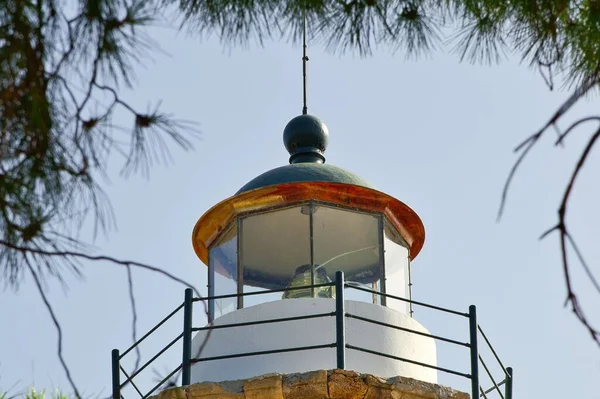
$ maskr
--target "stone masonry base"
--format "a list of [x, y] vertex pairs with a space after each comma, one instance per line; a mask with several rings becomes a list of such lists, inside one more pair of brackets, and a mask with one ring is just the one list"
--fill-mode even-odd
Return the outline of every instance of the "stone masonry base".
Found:
[[399, 377], [384, 379], [371, 375], [342, 370], [321, 370], [312, 372], [285, 375], [271, 374], [250, 379], [215, 383], [210, 382], [194, 384], [186, 387], [171, 388], [163, 391], [153, 399], [303, 399], [469, 399], [469, 395], [444, 386], [424, 382], [409, 378]]

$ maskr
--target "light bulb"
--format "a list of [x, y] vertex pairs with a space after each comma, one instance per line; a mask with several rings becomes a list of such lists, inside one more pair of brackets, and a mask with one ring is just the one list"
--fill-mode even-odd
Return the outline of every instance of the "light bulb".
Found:
[[[311, 265], [307, 264], [299, 267], [296, 269], [294, 277], [287, 288], [292, 288], [296, 287], [309, 286], [311, 285]], [[309, 298], [313, 298], [312, 288], [289, 290], [284, 292], [282, 299]], [[315, 288], [315, 297], [322, 298], [335, 298], [335, 288], [331, 286], [327, 287], [321, 287]], [[331, 281], [327, 275], [324, 268], [316, 268], [314, 271], [314, 281], [315, 285], [318, 284], [330, 283]]]

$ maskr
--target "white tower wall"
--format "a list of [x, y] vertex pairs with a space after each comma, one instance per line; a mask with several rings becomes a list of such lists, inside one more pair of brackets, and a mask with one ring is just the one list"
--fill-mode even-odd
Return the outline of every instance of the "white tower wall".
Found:
[[[213, 330], [200, 357], [206, 357], [334, 343], [336, 339], [335, 316], [220, 329]], [[293, 373], [336, 368], [336, 348], [319, 349], [208, 361], [193, 364], [191, 371], [191, 383], [212, 381], [216, 382], [249, 378], [269, 373]], [[432, 365], [437, 365], [435, 341], [431, 338], [346, 317], [346, 342], [351, 345]], [[214, 324], [218, 325], [335, 312], [335, 299], [288, 299], [265, 303], [234, 311], [215, 320]], [[386, 377], [403, 376], [437, 384], [437, 370], [351, 349], [346, 349], [346, 369]], [[415, 320], [394, 310], [378, 305], [354, 301], [345, 301], [346, 312], [372, 320], [427, 333], [426, 329]], [[201, 330], [192, 341], [192, 358], [196, 356], [207, 332]]]

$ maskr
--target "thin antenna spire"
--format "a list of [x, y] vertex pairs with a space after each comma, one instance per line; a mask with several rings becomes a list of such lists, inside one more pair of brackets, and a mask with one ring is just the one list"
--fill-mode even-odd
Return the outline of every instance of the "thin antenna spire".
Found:
[[307, 55], [307, 48], [306, 39], [307, 33], [306, 22], [306, 13], [305, 11], [303, 21], [303, 55], [302, 59], [303, 63], [303, 105], [302, 114], [305, 115], [307, 114], [307, 63], [309, 59]]

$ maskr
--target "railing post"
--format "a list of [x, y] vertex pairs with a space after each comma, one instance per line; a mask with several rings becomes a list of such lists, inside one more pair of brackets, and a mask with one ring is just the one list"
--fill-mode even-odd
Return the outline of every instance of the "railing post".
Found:
[[479, 391], [479, 371], [478, 373], [479, 365], [478, 342], [477, 343], [478, 331], [478, 327], [476, 311], [476, 306], [472, 304], [469, 308], [470, 351], [471, 371], [471, 388], [472, 398], [478, 398], [480, 394]]
[[118, 349], [113, 349], [111, 353], [112, 363], [112, 399], [120, 399], [121, 396], [120, 391], [120, 354]]
[[337, 365], [337, 369], [345, 369], [345, 349], [346, 349], [345, 322], [344, 281], [344, 271], [337, 271], [335, 283], [336, 291], [336, 331]]
[[185, 290], [184, 305], [184, 314], [183, 337], [183, 348], [182, 371], [182, 386], [186, 386], [191, 384], [191, 362], [192, 332], [193, 291], [190, 287]]
[[506, 370], [507, 376], [506, 374], [505, 391], [505, 399], [512, 399], [513, 381], [513, 371], [512, 367], [507, 367]]

